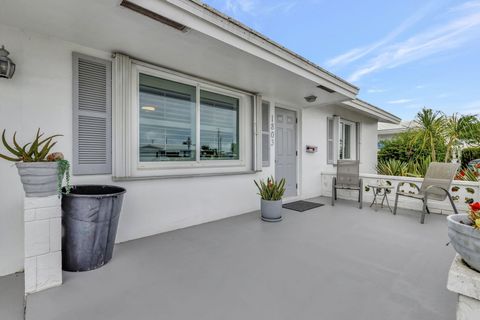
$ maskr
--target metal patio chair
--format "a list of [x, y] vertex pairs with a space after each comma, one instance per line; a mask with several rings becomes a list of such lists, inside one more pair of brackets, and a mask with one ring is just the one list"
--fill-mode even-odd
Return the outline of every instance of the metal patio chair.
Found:
[[409, 185], [416, 187], [418, 193], [415, 194], [411, 193], [403, 192], [399, 189], [406, 183], [411, 183], [409, 182], [399, 183], [396, 192], [395, 204], [393, 214], [395, 215], [397, 211], [397, 207], [399, 196], [409, 197], [423, 201], [423, 207], [420, 222], [422, 225], [425, 220], [425, 214], [430, 213], [428, 206], [428, 200], [444, 201], [448, 197], [453, 208], [455, 214], [459, 214], [449, 190], [459, 167], [459, 164], [453, 163], [446, 163], [432, 162], [429, 166], [426, 174], [420, 188], [413, 182]]
[[338, 160], [337, 165], [337, 172], [336, 177], [333, 177], [332, 182], [332, 206], [334, 206], [334, 202], [337, 200], [337, 189], [355, 190], [359, 192], [358, 200], [359, 204], [359, 208], [362, 209], [363, 195], [363, 180], [359, 176], [359, 161], [355, 160]]

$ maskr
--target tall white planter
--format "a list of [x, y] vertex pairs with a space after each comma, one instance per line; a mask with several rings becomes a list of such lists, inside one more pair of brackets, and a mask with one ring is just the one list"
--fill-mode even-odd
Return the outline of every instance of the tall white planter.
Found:
[[24, 230], [25, 256], [24, 263], [25, 285], [25, 295], [57, 286], [62, 285], [62, 263], [61, 240], [62, 227], [61, 220], [61, 199], [57, 196], [58, 162], [20, 162], [16, 164], [25, 193], [24, 204]]

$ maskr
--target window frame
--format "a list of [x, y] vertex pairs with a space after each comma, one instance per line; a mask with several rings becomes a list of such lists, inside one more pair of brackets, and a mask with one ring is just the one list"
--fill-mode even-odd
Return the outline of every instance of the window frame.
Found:
[[[356, 122], [355, 122], [341, 118], [339, 120], [337, 145], [338, 143], [338, 160], [357, 160], [357, 140], [356, 134], [357, 136], [356, 130], [357, 126]], [[344, 141], [341, 145], [341, 140], [345, 133], [345, 125], [348, 125], [350, 128], [350, 158], [344, 158], [345, 152], [345, 145]]]
[[[245, 169], [246, 164], [247, 130], [247, 101], [249, 94], [219, 85], [210, 83], [185, 75], [172, 71], [136, 63], [132, 63], [132, 82], [131, 125], [131, 139], [130, 143], [134, 167], [139, 171], [147, 171], [171, 169], [200, 168], [238, 168]], [[139, 77], [140, 73], [196, 87], [195, 121], [196, 145], [196, 159], [193, 161], [172, 161], [140, 162], [139, 144], [140, 128], [139, 122], [140, 118], [140, 104]], [[200, 92], [201, 90], [228, 96], [239, 100], [238, 124], [239, 146], [239, 160], [230, 160], [226, 159], [212, 160], [200, 160]]]

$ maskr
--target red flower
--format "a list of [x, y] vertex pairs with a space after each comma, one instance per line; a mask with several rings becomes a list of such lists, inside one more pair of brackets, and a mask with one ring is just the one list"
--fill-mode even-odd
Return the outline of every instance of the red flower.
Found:
[[465, 176], [465, 171], [461, 171], [460, 174], [462, 177]]
[[480, 169], [480, 163], [479, 163], [475, 165], [475, 167]]
[[480, 209], [480, 202], [476, 202], [471, 204], [470, 203], [470, 207], [472, 211], [479, 211]]

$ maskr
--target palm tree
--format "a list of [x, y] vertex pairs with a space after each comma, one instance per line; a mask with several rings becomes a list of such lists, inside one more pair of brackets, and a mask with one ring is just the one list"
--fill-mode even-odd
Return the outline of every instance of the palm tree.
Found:
[[470, 141], [475, 139], [476, 133], [479, 123], [477, 116], [473, 115], [459, 115], [458, 113], [454, 113], [451, 117], [446, 118], [445, 125], [446, 148], [445, 163], [451, 160], [453, 148], [459, 145], [461, 141]]
[[428, 150], [430, 153], [432, 161], [437, 161], [436, 147], [436, 143], [445, 139], [446, 119], [445, 115], [442, 112], [424, 108], [419, 112], [418, 112], [414, 121], [416, 128], [413, 133], [411, 144], [419, 143], [422, 150]]

